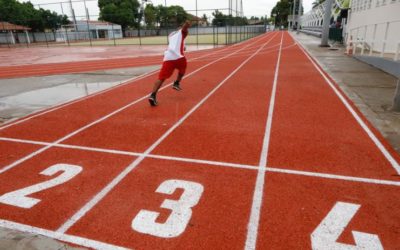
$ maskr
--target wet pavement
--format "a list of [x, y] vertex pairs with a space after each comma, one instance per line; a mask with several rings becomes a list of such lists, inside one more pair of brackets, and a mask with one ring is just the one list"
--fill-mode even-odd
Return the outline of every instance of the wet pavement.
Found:
[[0, 250], [14, 250], [12, 249], [19, 250], [83, 250], [87, 248], [73, 247], [69, 245], [46, 237], [39, 235], [30, 234], [30, 233], [21, 232], [14, 230], [0, 228]]
[[99, 71], [87, 73], [62, 75], [41, 77], [36, 77], [12, 79], [6, 79], [0, 80], [0, 124], [9, 121], [16, 119], [41, 110], [89, 95], [120, 84], [130, 79], [159, 68], [157, 64], [156, 66], [151, 66], [134, 68]]
[[380, 132], [398, 153], [400, 153], [400, 113], [391, 110], [397, 82], [395, 77], [384, 72], [379, 69], [357, 60], [345, 54], [345, 48], [339, 45], [329, 48], [322, 48], [318, 46], [320, 43], [320, 38], [303, 34], [298, 34], [292, 31], [292, 35], [302, 43], [310, 53], [338, 84], [345, 93], [353, 102], [375, 128], [377, 128]]

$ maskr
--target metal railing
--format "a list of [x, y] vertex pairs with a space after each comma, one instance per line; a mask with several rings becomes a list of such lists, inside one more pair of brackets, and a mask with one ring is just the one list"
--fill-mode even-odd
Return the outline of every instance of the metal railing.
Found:
[[389, 59], [393, 59], [394, 61], [398, 61], [400, 56], [400, 20], [395, 20], [397, 21], [386, 22], [360, 26], [355, 28], [352, 28], [347, 35], [346, 48], [348, 54], [352, 49], [352, 53], [355, 54], [384, 57]]

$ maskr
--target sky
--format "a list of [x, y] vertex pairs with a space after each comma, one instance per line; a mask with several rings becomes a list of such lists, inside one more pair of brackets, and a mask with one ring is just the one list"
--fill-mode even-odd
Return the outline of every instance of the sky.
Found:
[[[243, 4], [243, 9], [244, 15], [248, 17], [255, 16], [261, 17], [266, 15], [269, 17], [272, 9], [278, 0], [242, 0]], [[29, 1], [37, 7], [39, 6], [44, 9], [48, 9], [61, 14], [63, 13], [71, 17], [71, 13], [69, 5], [69, 0], [31, 0]], [[196, 4], [196, 0], [150, 0], [154, 5], [165, 4], [165, 1], [169, 5], [180, 5], [191, 14], [195, 15]], [[197, 10], [214, 9], [228, 9], [229, 5], [229, 0], [197, 0]], [[85, 9], [83, 0], [76, 2], [78, 0], [73, 0], [73, 6], [77, 20], [81, 20], [85, 19]], [[92, 20], [97, 20], [99, 12], [97, 4], [97, 0], [86, 0], [86, 5]], [[314, 0], [303, 0], [304, 12], [311, 10], [311, 4]], [[198, 16], [205, 14], [210, 17], [212, 12], [211, 10], [207, 11], [198, 11]], [[240, 9], [240, 0], [232, 0], [233, 4], [233, 9], [236, 9], [236, 1], [238, 4], [238, 9]], [[21, 2], [25, 2], [28, 0], [17, 0]], [[60, 2], [64, 2], [61, 5]]]

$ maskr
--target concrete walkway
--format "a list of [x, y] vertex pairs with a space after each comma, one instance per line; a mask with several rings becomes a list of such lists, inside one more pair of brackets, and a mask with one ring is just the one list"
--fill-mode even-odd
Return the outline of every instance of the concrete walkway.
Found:
[[390, 110], [395, 92], [397, 79], [394, 77], [380, 70], [346, 55], [344, 47], [338, 46], [334, 46], [330, 48], [322, 48], [318, 46], [320, 42], [320, 38], [300, 33], [292, 32], [292, 34], [309, 52], [339, 85], [346, 94], [373, 125], [388, 141], [399, 154], [400, 152], [400, 114]]
[[82, 250], [87, 248], [74, 247], [58, 241], [39, 235], [35, 235], [18, 231], [0, 228], [0, 250], [60, 250]]

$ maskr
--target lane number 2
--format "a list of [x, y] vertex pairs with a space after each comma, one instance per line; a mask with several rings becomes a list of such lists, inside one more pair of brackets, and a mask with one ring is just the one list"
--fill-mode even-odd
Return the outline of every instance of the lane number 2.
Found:
[[6, 204], [15, 206], [23, 208], [31, 208], [41, 201], [40, 199], [28, 197], [29, 195], [57, 186], [66, 182], [73, 178], [82, 171], [82, 167], [76, 165], [62, 164], [56, 164], [42, 171], [40, 174], [50, 176], [52, 176], [61, 171], [63, 172], [56, 177], [52, 179], [18, 190], [4, 194], [0, 198], [0, 202]]
[[157, 188], [156, 193], [173, 194], [177, 188], [182, 188], [184, 191], [179, 200], [175, 200], [165, 199], [161, 206], [163, 208], [173, 210], [165, 223], [157, 223], [156, 220], [160, 213], [142, 209], [133, 220], [131, 225], [134, 230], [142, 233], [164, 238], [168, 238], [177, 237], [185, 231], [186, 227], [189, 222], [192, 215], [192, 208], [197, 205], [203, 192], [204, 188], [202, 184], [183, 180], [166, 180]]

